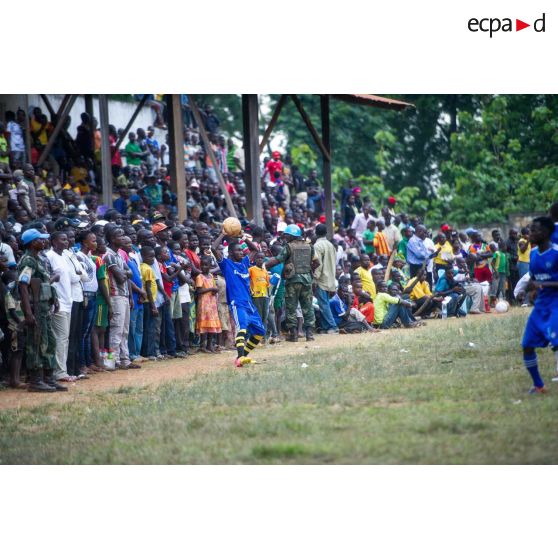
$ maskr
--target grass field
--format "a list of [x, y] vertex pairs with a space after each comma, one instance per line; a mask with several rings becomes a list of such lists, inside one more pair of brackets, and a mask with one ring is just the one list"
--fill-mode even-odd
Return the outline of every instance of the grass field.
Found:
[[[229, 368], [154, 387], [127, 387], [92, 395], [82, 401], [3, 411], [0, 415], [0, 463], [93, 463], [267, 463], [271, 464], [306, 463], [408, 463], [558, 463], [558, 438], [557, 433], [558, 385], [549, 383], [549, 395], [528, 397], [529, 377], [523, 369], [519, 343], [526, 314], [518, 310], [508, 315], [432, 322], [418, 330], [345, 337], [341, 350], [327, 349], [327, 336], [317, 338], [320, 349], [308, 350], [302, 342], [296, 355], [281, 358], [281, 351], [260, 365], [239, 371]], [[541, 351], [540, 362], [544, 377], [549, 380], [555, 364], [551, 351]]]

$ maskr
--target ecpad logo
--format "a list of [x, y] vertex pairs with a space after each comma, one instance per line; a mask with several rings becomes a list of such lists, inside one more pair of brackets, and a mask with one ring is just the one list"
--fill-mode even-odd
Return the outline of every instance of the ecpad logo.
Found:
[[[468, 30], [472, 32], [488, 32], [491, 39], [495, 32], [513, 32], [514, 30], [511, 18], [484, 18], [480, 19], [476, 18], [471, 18], [468, 22]], [[532, 27], [536, 33], [545, 32], [545, 13], [543, 13], [541, 17], [535, 20]], [[530, 24], [516, 18], [515, 21], [515, 31], [517, 32], [532, 26]]]

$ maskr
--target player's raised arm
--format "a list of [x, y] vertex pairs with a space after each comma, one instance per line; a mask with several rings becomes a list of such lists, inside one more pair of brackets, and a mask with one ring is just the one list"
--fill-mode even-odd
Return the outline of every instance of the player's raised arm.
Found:
[[211, 248], [212, 248], [213, 253], [217, 261], [217, 262], [221, 262], [223, 259], [223, 251], [218, 249], [222, 246], [222, 241], [225, 236], [225, 235], [224, 231], [222, 231], [212, 244]]

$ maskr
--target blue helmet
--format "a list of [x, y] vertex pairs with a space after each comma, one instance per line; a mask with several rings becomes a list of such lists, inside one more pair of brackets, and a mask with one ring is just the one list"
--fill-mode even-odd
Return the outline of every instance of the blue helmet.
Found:
[[301, 229], [296, 225], [292, 224], [287, 226], [283, 232], [291, 236], [298, 238], [300, 238], [302, 235]]

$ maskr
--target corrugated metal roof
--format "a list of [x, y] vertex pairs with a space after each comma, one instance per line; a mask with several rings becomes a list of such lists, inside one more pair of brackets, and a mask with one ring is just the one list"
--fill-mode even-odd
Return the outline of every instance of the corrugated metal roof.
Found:
[[361, 104], [369, 106], [373, 106], [386, 109], [399, 110], [403, 110], [410, 107], [414, 107], [414, 105], [402, 101], [370, 94], [333, 94], [332, 97], [345, 102], [356, 104]]

